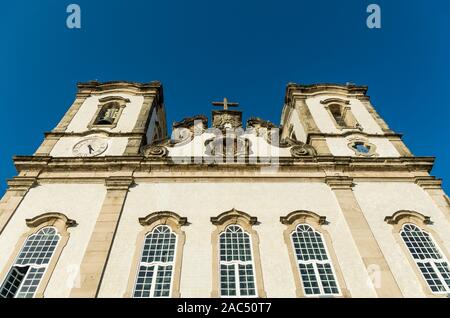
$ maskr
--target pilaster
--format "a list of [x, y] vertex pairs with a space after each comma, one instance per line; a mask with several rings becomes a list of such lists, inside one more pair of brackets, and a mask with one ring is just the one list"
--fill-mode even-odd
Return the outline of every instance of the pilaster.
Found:
[[389, 140], [399, 153], [401, 157], [406, 156], [410, 157], [414, 155], [411, 152], [399, 136], [388, 136]]
[[353, 184], [353, 178], [342, 176], [331, 176], [326, 178], [326, 183], [330, 186], [336, 197], [346, 221], [350, 229], [354, 241], [369, 274], [373, 273], [374, 264], [380, 272], [380, 280], [379, 289], [375, 286], [378, 297], [402, 297], [402, 294], [392, 273], [361, 209], [352, 190]]
[[448, 197], [442, 188], [442, 179], [437, 179], [431, 176], [428, 177], [424, 176], [421, 177], [415, 177], [415, 183], [417, 184], [430, 196], [432, 200], [435, 204], [443, 213], [450, 223], [450, 201]]
[[36, 178], [32, 177], [16, 177], [7, 181], [8, 188], [2, 199], [0, 201], [0, 234], [2, 233], [9, 221], [12, 217], [25, 196], [28, 192], [30, 188], [36, 184]]
[[[61, 133], [65, 132], [70, 123], [73, 119], [86, 99], [91, 94], [87, 93], [78, 93], [74, 102], [69, 109], [65, 114], [62, 119], [57, 126], [52, 132], [57, 133]], [[37, 156], [48, 156], [54, 147], [61, 137], [61, 135], [53, 135], [49, 134], [44, 140], [40, 146], [37, 150], [34, 155]]]
[[154, 105], [155, 98], [156, 98], [154, 94], [147, 94], [149, 93], [143, 95], [144, 99], [138, 118], [134, 127], [132, 131], [134, 133], [139, 133], [143, 136], [137, 137], [129, 138], [128, 143], [125, 150], [124, 155], [134, 155], [139, 154], [140, 148], [142, 144], [142, 140], [144, 137], [148, 125], [150, 120], [150, 113], [152, 109], [152, 105]]
[[65, 132], [70, 123], [73, 119], [79, 110], [86, 99], [86, 98], [90, 96], [90, 93], [78, 93], [74, 102], [67, 111], [62, 119], [57, 126], [53, 131], [54, 132]]
[[133, 181], [132, 177], [110, 177], [105, 180], [107, 192], [100, 212], [80, 266], [80, 286], [72, 289], [69, 297], [76, 298], [90, 298], [97, 297], [103, 275], [108, 261], [110, 250], [112, 246], [128, 191]]

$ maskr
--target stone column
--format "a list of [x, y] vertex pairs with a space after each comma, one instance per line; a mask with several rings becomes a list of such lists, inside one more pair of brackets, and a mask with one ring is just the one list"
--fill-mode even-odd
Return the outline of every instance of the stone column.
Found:
[[16, 178], [7, 181], [8, 187], [6, 192], [0, 202], [0, 234], [2, 233], [9, 221], [12, 217], [25, 196], [31, 187], [36, 184], [36, 178], [32, 177], [14, 177]]
[[69, 297], [76, 298], [90, 298], [97, 297], [103, 275], [108, 261], [110, 250], [112, 246], [128, 191], [132, 181], [132, 177], [108, 177], [105, 182], [107, 188], [107, 192], [102, 207], [86, 250], [80, 268], [80, 286], [72, 289]]
[[379, 271], [381, 281], [378, 288], [375, 286], [378, 297], [402, 297], [402, 294], [396, 282], [380, 248], [360, 207], [352, 190], [353, 185], [352, 178], [341, 176], [343, 177], [326, 177], [326, 183], [330, 186], [336, 197], [346, 221], [349, 227], [355, 243], [368, 272], [369, 276], [375, 271]]
[[415, 182], [425, 190], [431, 198], [435, 204], [443, 213], [450, 223], [450, 201], [448, 197], [442, 188], [442, 180], [434, 178], [435, 177], [416, 177]]

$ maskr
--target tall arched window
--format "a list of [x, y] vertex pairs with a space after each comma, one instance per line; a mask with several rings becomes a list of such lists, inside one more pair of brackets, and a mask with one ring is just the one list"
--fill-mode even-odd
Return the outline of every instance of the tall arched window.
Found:
[[136, 297], [170, 297], [173, 278], [173, 271], [174, 267], [177, 238], [176, 234], [171, 231], [170, 227], [163, 225], [159, 225], [146, 235], [139, 265], [139, 269], [137, 274], [133, 296]]
[[316, 231], [309, 224], [299, 224], [292, 233], [291, 237], [297, 260], [302, 283], [305, 295], [339, 295], [340, 293], [334, 270], [323, 239], [322, 234]]
[[30, 298], [34, 297], [39, 285], [50, 262], [61, 237], [55, 227], [49, 226], [42, 228], [36, 233], [29, 236], [26, 240], [19, 254], [4, 281], [0, 290], [0, 297], [5, 298]]
[[433, 293], [450, 293], [450, 270], [448, 262], [434, 242], [430, 234], [424, 231], [414, 224], [407, 223], [402, 226], [400, 234], [410, 253], [428, 285]]
[[239, 225], [230, 225], [219, 235], [220, 254], [219, 258], [220, 266], [220, 295], [223, 297], [252, 297], [256, 296], [256, 289], [253, 264], [252, 249], [250, 235], [244, 231]]
[[258, 224], [258, 219], [244, 212], [233, 209], [222, 213], [216, 217], [211, 217], [211, 222], [217, 227], [212, 234], [212, 253], [213, 257], [212, 268], [213, 268], [211, 297], [266, 297], [262, 273], [258, 234], [253, 227]]

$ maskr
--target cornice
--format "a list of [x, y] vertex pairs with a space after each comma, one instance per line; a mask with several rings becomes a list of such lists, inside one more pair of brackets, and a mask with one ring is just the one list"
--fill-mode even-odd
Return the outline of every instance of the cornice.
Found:
[[325, 178], [325, 182], [330, 186], [332, 190], [349, 189], [353, 188], [354, 183], [353, 182], [353, 178], [346, 176], [328, 176]]
[[352, 84], [345, 84], [347, 85], [328, 83], [321, 83], [309, 85], [305, 85], [293, 83], [289, 83], [286, 88], [285, 98], [285, 102], [289, 104], [290, 102], [296, 98], [304, 99], [308, 96], [314, 96], [320, 94], [330, 94], [328, 93], [336, 94], [348, 97], [360, 98], [366, 95], [368, 88], [367, 86], [360, 86]]
[[421, 176], [415, 178], [415, 183], [424, 189], [441, 189], [442, 187], [442, 180], [440, 179], [436, 179], [435, 177], [431, 176]]
[[100, 134], [104, 135], [108, 137], [141, 137], [146, 134], [144, 133], [146, 132], [113, 132], [102, 129], [93, 129], [88, 131], [82, 132], [59, 132], [53, 131], [45, 132], [44, 134], [46, 138], [49, 137], [83, 137], [93, 135]]
[[127, 81], [117, 81], [99, 82], [96, 80], [77, 84], [78, 89], [77, 96], [83, 96], [87, 97], [93, 94], [117, 91], [116, 92], [124, 91], [142, 95], [152, 95], [157, 96], [160, 103], [163, 103], [163, 87], [160, 81], [154, 81], [147, 83], [143, 83]]
[[265, 167], [289, 167], [293, 169], [321, 171], [325, 168], [340, 171], [404, 171], [408, 172], [415, 171], [429, 172], [433, 166], [434, 157], [406, 157], [392, 158], [378, 157], [318, 156], [307, 156], [299, 158], [285, 157], [278, 158], [278, 162], [271, 162], [269, 158], [260, 158], [256, 161], [247, 161], [228, 163], [211, 162], [209, 158], [193, 157], [174, 158], [170, 157], [146, 158], [140, 154], [139, 156], [111, 156], [84, 158], [76, 157], [14, 156], [14, 163], [18, 172], [25, 171], [93, 171], [116, 171], [142, 169], [151, 169], [155, 166], [160, 166], [175, 170], [180, 169], [193, 168], [197, 170], [210, 170], [215, 167], [235, 170], [239, 169], [255, 167], [259, 169]]
[[7, 180], [8, 190], [17, 191], [28, 191], [29, 189], [37, 184], [37, 178], [35, 177], [28, 177], [18, 176], [11, 179]]
[[105, 185], [108, 190], [128, 190], [129, 188], [133, 183], [133, 177], [129, 176], [116, 176], [112, 177], [109, 177], [105, 179]]
[[372, 137], [377, 138], [383, 138], [396, 137], [400, 138], [404, 135], [400, 133], [387, 133], [379, 134], [367, 133], [356, 128], [351, 130], [347, 130], [341, 133], [310, 133], [308, 134], [306, 143], [310, 142], [311, 138], [315, 138], [322, 137], [320, 138], [333, 137], [345, 137], [353, 135], [361, 135], [370, 138]]

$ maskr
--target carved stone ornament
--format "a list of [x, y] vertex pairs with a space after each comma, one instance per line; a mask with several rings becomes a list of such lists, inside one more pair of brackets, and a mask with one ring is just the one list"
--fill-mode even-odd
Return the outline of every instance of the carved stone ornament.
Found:
[[228, 129], [236, 129], [242, 127], [242, 112], [238, 111], [224, 110], [220, 110], [218, 111], [214, 111], [212, 112], [213, 116], [213, 127], [216, 128], [223, 130]]
[[203, 134], [207, 128], [208, 120], [206, 116], [202, 115], [198, 115], [194, 116], [185, 118], [181, 121], [173, 123], [172, 139], [165, 145], [170, 147], [170, 146], [186, 144], [193, 140], [194, 136], [197, 136]]
[[149, 145], [143, 148], [143, 153], [145, 157], [157, 157], [162, 158], [167, 157], [168, 153], [168, 149], [165, 146], [152, 144], [153, 145]]
[[264, 120], [258, 117], [253, 117], [247, 120], [247, 127], [260, 128], [260, 127], [269, 129], [276, 128], [276, 125], [275, 125], [269, 121]]
[[194, 126], [197, 122], [201, 122], [204, 130], [205, 129], [206, 129], [208, 124], [208, 120], [206, 116], [202, 115], [196, 115], [194, 116], [185, 118], [181, 121], [173, 123], [173, 129], [180, 128], [185, 128], [190, 129], [194, 127]]
[[292, 157], [296, 158], [306, 156], [311, 156], [315, 155], [315, 150], [311, 146], [304, 144], [305, 145], [300, 145], [292, 146], [290, 150]]
[[251, 147], [249, 139], [238, 137], [240, 136], [231, 135], [233, 136], [222, 136], [215, 138], [208, 139], [205, 143], [205, 155], [215, 156], [232, 157], [246, 156], [250, 154], [250, 149]]
[[300, 141], [287, 137], [279, 143], [281, 144], [278, 146], [282, 148], [291, 147], [290, 152], [292, 156], [292, 157], [297, 158], [307, 156], [313, 156], [317, 155], [317, 153], [313, 146], [310, 145]]

